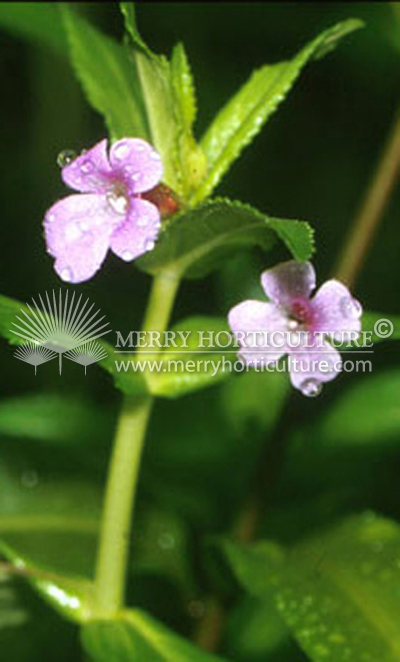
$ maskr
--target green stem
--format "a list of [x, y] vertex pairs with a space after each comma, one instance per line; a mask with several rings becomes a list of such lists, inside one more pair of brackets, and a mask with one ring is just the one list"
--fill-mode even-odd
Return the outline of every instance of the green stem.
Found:
[[339, 258], [335, 271], [335, 277], [344, 282], [350, 287], [354, 284], [355, 280], [363, 265], [379, 225], [383, 218], [386, 208], [397, 182], [400, 170], [400, 109], [398, 109], [393, 125], [390, 131], [384, 148], [359, 212], [351, 226], [349, 234], [345, 241], [343, 251]]
[[[108, 476], [100, 535], [96, 574], [96, 599], [95, 608], [98, 616], [111, 616], [123, 607], [125, 589], [132, 515], [135, 501], [141, 458], [148, 424], [154, 399], [150, 396], [125, 396], [118, 421]], [[154, 279], [142, 331], [164, 331], [167, 327], [180, 279], [170, 274], [161, 274]]]

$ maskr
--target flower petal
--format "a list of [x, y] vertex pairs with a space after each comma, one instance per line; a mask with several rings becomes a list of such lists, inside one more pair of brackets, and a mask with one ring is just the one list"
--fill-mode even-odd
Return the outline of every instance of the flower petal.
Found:
[[302, 298], [307, 299], [315, 288], [316, 284], [316, 276], [312, 264], [308, 262], [305, 263], [292, 260], [281, 264], [264, 272], [261, 276], [261, 283], [268, 298], [275, 303], [282, 306], [289, 306], [293, 299]]
[[65, 184], [78, 191], [86, 193], [86, 192], [101, 193], [105, 191], [109, 185], [110, 177], [112, 170], [109, 161], [107, 151], [107, 140], [105, 139], [98, 143], [91, 149], [80, 155], [69, 164], [62, 169], [62, 178]]
[[55, 270], [64, 281], [76, 283], [90, 279], [99, 268], [104, 260], [109, 246], [110, 236], [116, 223], [120, 221], [120, 217], [113, 213], [104, 196], [93, 194], [80, 194], [69, 196], [55, 203], [46, 214], [44, 223], [45, 235], [48, 252], [56, 258]]
[[332, 279], [324, 283], [319, 289], [311, 301], [313, 312], [313, 330], [322, 332], [331, 333], [333, 337], [340, 339], [342, 336], [344, 340], [349, 336], [348, 332], [355, 332], [358, 334], [361, 330], [361, 322], [362, 308], [360, 303], [353, 298], [347, 287], [337, 280]]
[[113, 144], [110, 150], [110, 162], [113, 170], [117, 170], [122, 171], [125, 179], [130, 187], [131, 193], [139, 193], [147, 191], [155, 187], [160, 181], [163, 175], [163, 167], [160, 155], [154, 149], [149, 143], [141, 139], [135, 138], [124, 138]]
[[303, 340], [297, 348], [290, 350], [289, 361], [290, 378], [293, 386], [307, 396], [314, 396], [319, 394], [323, 383], [328, 382], [336, 378], [341, 371], [341, 358], [339, 352], [327, 341], [320, 337], [316, 338], [311, 334], [304, 334]]
[[130, 261], [145, 253], [153, 248], [159, 232], [161, 225], [159, 212], [156, 206], [145, 200], [137, 198], [132, 200], [131, 208], [126, 219], [113, 233], [110, 242], [110, 248], [116, 255], [126, 261]]
[[231, 309], [228, 315], [228, 322], [242, 348], [239, 353], [240, 358], [248, 364], [258, 365], [274, 363], [287, 352], [286, 341], [287, 324], [288, 320], [274, 304], [251, 300], [247, 300]]

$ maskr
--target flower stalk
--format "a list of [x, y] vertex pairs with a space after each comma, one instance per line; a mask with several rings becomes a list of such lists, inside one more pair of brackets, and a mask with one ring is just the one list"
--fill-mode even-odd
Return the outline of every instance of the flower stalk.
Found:
[[[105, 617], [113, 615], [123, 607], [128, 563], [128, 558], [131, 535], [131, 523], [137, 489], [140, 466], [148, 424], [154, 400], [152, 396], [125, 396], [119, 416], [108, 474], [98, 551], [95, 585], [95, 603], [94, 608], [98, 616]], [[165, 273], [155, 276], [142, 330], [163, 332], [167, 327], [180, 281], [174, 274]]]

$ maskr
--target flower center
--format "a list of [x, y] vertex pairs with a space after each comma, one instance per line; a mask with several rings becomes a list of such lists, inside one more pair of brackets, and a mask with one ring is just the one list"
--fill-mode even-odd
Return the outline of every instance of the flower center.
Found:
[[289, 311], [289, 328], [299, 330], [309, 330], [313, 320], [313, 316], [312, 309], [310, 302], [306, 299], [298, 298], [300, 299], [294, 299], [291, 303]]
[[128, 209], [129, 205], [129, 199], [125, 185], [119, 181], [115, 181], [111, 186], [106, 196], [109, 206], [118, 214], [125, 215]]

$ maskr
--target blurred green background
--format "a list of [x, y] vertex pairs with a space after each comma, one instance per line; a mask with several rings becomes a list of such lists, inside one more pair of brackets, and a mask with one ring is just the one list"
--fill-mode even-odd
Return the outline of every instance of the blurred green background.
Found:
[[[388, 3], [138, 3], [139, 29], [154, 51], [169, 53], [176, 40], [185, 43], [198, 88], [198, 138], [224, 102], [257, 66], [291, 57], [310, 38], [334, 23], [352, 16], [362, 18], [367, 26], [344, 40], [332, 54], [308, 67], [278, 112], [231, 171], [217, 193], [247, 202], [277, 217], [308, 220], [316, 229], [317, 254], [315, 262], [320, 282], [330, 276], [349, 227], [371, 177], [400, 101], [400, 30], [394, 8]], [[62, 149], [82, 150], [106, 134], [101, 118], [88, 107], [65, 54], [41, 44], [40, 39], [19, 37], [7, 30], [4, 5], [0, 7], [0, 59], [2, 87], [2, 176], [0, 180], [2, 215], [1, 293], [27, 302], [33, 295], [61, 286], [45, 249], [41, 223], [47, 207], [68, 192], [61, 182], [56, 156]], [[189, 632], [199, 615], [198, 600], [208, 588], [197, 542], [203, 533], [224, 530], [233, 518], [232, 509], [245, 494], [271, 421], [253, 437], [251, 424], [235, 437], [219, 413], [221, 388], [215, 387], [205, 393], [157, 406], [144, 463], [141, 498], [142, 508], [166, 506], [170, 512], [161, 519], [161, 531], [175, 530], [175, 516], [182, 517], [191, 534], [183, 536], [198, 561], [189, 571], [197, 577], [189, 602], [176, 600], [176, 608], [170, 610], [170, 596], [177, 586], [146, 576], [134, 598], [184, 632]], [[89, 407], [86, 417], [78, 411], [70, 432], [78, 443], [34, 444], [31, 438], [36, 419], [27, 417], [25, 431], [4, 436], [4, 460], [9, 456], [22, 475], [40, 483], [42, 471], [56, 480], [61, 476], [88, 477], [100, 486], [104, 473], [119, 398], [108, 376], [93, 366], [83, 380], [81, 367], [70, 363], [60, 379], [55, 361], [48, 364], [35, 377], [29, 366], [15, 360], [6, 341], [0, 343], [2, 374], [0, 392], [3, 398], [54, 392], [62, 398], [74, 395]], [[398, 517], [398, 489], [387, 480], [400, 464], [398, 453], [384, 460], [368, 458], [360, 467], [358, 454], [346, 457], [348, 485], [330, 502], [334, 470], [306, 456], [301, 462], [295, 453], [287, 474], [287, 503], [304, 494], [304, 525], [335, 515], [339, 509], [375, 507]], [[399, 315], [400, 187], [396, 189], [354, 292], [366, 308]], [[279, 249], [266, 260], [260, 255], [232, 261], [222, 272], [201, 281], [184, 282], [174, 313], [174, 319], [197, 313], [223, 315], [249, 291], [262, 268], [287, 256]], [[76, 288], [101, 307], [113, 329], [125, 330], [139, 328], [149, 287], [149, 277], [111, 255], [95, 279]], [[344, 375], [326, 389], [317, 403], [295, 394], [292, 413], [299, 425], [326, 410], [347, 386], [363, 377]], [[77, 8], [107, 33], [122, 38], [122, 21], [116, 3], [82, 3]], [[54, 659], [38, 631], [34, 650], [5, 632], [13, 660]], [[271, 518], [269, 526], [275, 535], [288, 539], [297, 537], [297, 514], [289, 509], [285, 520]], [[389, 367], [396, 361], [398, 346], [382, 344], [375, 353], [374, 371]], [[58, 659], [75, 660], [77, 634], [65, 625], [65, 645]], [[249, 662], [265, 658], [245, 652], [238, 641], [227, 645], [231, 658]], [[178, 560], [173, 556], [169, 573], [187, 579], [186, 550]], [[50, 415], [65, 424], [63, 407], [54, 406]], [[288, 647], [290, 662], [304, 659], [298, 649]], [[31, 3], [29, 10], [39, 18], [40, 3]], [[312, 482], [313, 467], [319, 474], [319, 481]], [[308, 498], [315, 510], [308, 512]], [[294, 465], [300, 477], [293, 477]]]

